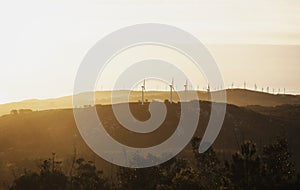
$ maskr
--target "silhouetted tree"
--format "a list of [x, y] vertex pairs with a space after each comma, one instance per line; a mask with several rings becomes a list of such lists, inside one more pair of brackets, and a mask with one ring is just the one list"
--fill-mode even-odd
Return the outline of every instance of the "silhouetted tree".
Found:
[[68, 189], [73, 190], [106, 190], [110, 189], [107, 179], [103, 176], [103, 172], [96, 169], [96, 167], [94, 163], [90, 161], [88, 162], [83, 159], [77, 159], [74, 165], [74, 174], [69, 178], [64, 174], [61, 168], [62, 162], [55, 160], [55, 154], [54, 152], [51, 159], [46, 160], [40, 165], [40, 169], [39, 173], [26, 171], [22, 176], [15, 180], [10, 190], [64, 190]]
[[143, 187], [143, 189], [147, 190], [151, 190], [155, 189], [157, 184], [159, 184], [159, 176], [160, 174], [157, 167], [153, 167], [149, 168], [136, 169], [130, 168], [120, 168], [118, 175], [119, 189], [124, 190], [130, 189], [131, 190], [137, 190]]
[[164, 187], [167, 188], [167, 187], [170, 188], [175, 189], [173, 181], [174, 179], [181, 171], [183, 169], [189, 168], [189, 164], [188, 164], [187, 160], [181, 159], [176, 157], [164, 163], [159, 166], [160, 178], [158, 186], [157, 184], [157, 189], [160, 189]]
[[[174, 158], [158, 166], [147, 168], [140, 169], [126, 168], [120, 168], [118, 172], [118, 183], [119, 189], [124, 190], [131, 190], [140, 189], [153, 190], [166, 190], [171, 189], [169, 190], [182, 189], [184, 185], [186, 188], [191, 187], [195, 187], [198, 185], [197, 181], [197, 177], [194, 173], [194, 169], [190, 168], [186, 160], [182, 159]], [[156, 159], [151, 156], [145, 159]]]
[[62, 162], [56, 161], [55, 160], [53, 156], [53, 159], [45, 160], [43, 164], [41, 165], [40, 178], [40, 188], [43, 190], [51, 190], [55, 189], [59, 190], [63, 190], [66, 188], [68, 180], [66, 175], [61, 171], [61, 166]]
[[235, 188], [235, 189], [242, 190], [250, 190], [261, 189], [262, 182], [261, 169], [261, 158], [257, 155], [256, 145], [250, 141], [245, 141], [241, 146], [241, 151], [239, 151], [232, 156], [232, 160], [231, 169], [232, 174], [231, 179], [234, 184]]
[[[160, 177], [161, 173], [160, 174], [158, 165], [153, 167], [136, 169], [134, 168], [127, 168], [121, 167], [118, 172], [117, 175], [118, 183], [117, 185], [120, 190], [139, 190], [142, 186], [144, 190], [151, 190], [156, 189], [156, 185], [159, 184]], [[140, 156], [135, 156], [133, 159], [134, 162], [139, 162], [143, 160], [144, 159], [145, 162], [150, 161], [152, 160], [150, 159], [155, 159], [151, 156], [148, 156], [148, 158], [144, 158], [138, 157]]]
[[222, 187], [230, 185], [230, 181], [227, 175], [223, 175], [226, 173], [224, 165], [221, 163], [217, 157], [216, 153], [213, 148], [209, 148], [205, 153], [199, 154], [198, 150], [200, 142], [200, 138], [198, 137], [194, 137], [191, 142], [193, 149], [195, 160], [196, 169], [199, 174], [199, 182], [204, 188], [205, 189], [219, 189]]
[[294, 164], [291, 161], [291, 154], [288, 148], [288, 144], [286, 139], [284, 138], [279, 138], [272, 144], [268, 145], [263, 148], [263, 152], [262, 159], [264, 163], [264, 174], [265, 184], [268, 184], [268, 188], [271, 189], [275, 189], [283, 186], [289, 183], [294, 176], [295, 172], [294, 168]]
[[94, 163], [90, 161], [86, 161], [83, 159], [77, 159], [75, 165], [75, 174], [72, 178], [71, 187], [72, 190], [102, 190], [109, 189], [109, 185], [107, 179], [103, 176], [103, 172], [98, 170], [97, 169]]
[[193, 169], [191, 168], [181, 168], [180, 170], [173, 179], [172, 181], [174, 189], [177, 190], [199, 190], [204, 189], [199, 182], [199, 173]]
[[53, 153], [53, 157], [50, 159], [46, 160], [41, 164], [39, 173], [33, 172], [26, 172], [14, 182], [10, 189], [13, 190], [54, 190], [52, 189], [59, 190], [63, 190], [67, 187], [67, 183], [68, 181], [67, 177], [61, 170], [61, 162], [55, 160], [55, 153]]

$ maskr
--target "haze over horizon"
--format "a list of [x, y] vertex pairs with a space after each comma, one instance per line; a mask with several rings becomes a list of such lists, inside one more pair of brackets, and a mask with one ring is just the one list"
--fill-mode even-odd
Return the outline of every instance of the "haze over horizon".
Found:
[[[209, 2], [200, 0], [153, 1], [147, 0], [133, 0], [125, 2], [119, 0], [89, 1], [44, 1], [30, 0], [25, 2], [18, 0], [18, 6], [13, 2], [2, 2], [0, 8], [0, 20], [2, 24], [0, 35], [0, 49], [2, 53], [0, 59], [1, 66], [0, 73], [0, 104], [28, 99], [44, 99], [63, 96], [72, 94], [75, 76], [78, 68], [87, 51], [100, 39], [112, 32], [126, 26], [142, 23], [161, 23], [176, 26], [194, 35], [205, 44], [213, 56], [220, 69], [227, 87], [234, 83], [234, 87], [242, 87], [245, 80], [249, 88], [253, 88], [254, 84], [258, 84], [258, 89], [269, 87], [277, 90], [285, 88], [287, 93], [300, 93], [300, 77], [299, 73], [300, 67], [300, 2], [295, 0], [285, 1], [281, 0], [245, 1], [232, 0], [228, 1], [214, 0]], [[179, 86], [185, 82], [175, 78]], [[200, 90], [206, 85], [199, 81]], [[105, 89], [111, 89], [108, 85]]]

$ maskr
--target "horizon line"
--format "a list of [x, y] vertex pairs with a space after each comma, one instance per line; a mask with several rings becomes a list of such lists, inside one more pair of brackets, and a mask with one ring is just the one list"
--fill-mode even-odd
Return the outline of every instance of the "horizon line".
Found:
[[[255, 90], [252, 88], [246, 88], [232, 87], [234, 88], [217, 89], [215, 90], [211, 89], [210, 92], [215, 92], [222, 91], [227, 90], [225, 91], [232, 90], [242, 90], [254, 92], [267, 94], [276, 96], [277, 95], [284, 95], [299, 96], [300, 94], [300, 92], [296, 91], [286, 91], [286, 93], [276, 91], [275, 93], [272, 93], [271, 89], [268, 93], [265, 89], [264, 91], [259, 90]], [[70, 94], [66, 95], [62, 95], [50, 97], [40, 98], [30, 98], [12, 101], [2, 102], [0, 102], [0, 106], [2, 105], [11, 104], [29, 101], [37, 101], [50, 100], [64, 98], [70, 97], [74, 96], [74, 94]], [[116, 90], [107, 89], [104, 89], [100, 90], [93, 91], [94, 93], [97, 92], [103, 92], [122, 91], [126, 91], [141, 92], [141, 90], [120, 89]], [[146, 92], [169, 92], [169, 90], [165, 90], [161, 89], [157, 90], [158, 89], [149, 89], [151, 90], [146, 90]], [[194, 91], [198, 92], [207, 93], [207, 90], [200, 90], [195, 89], [187, 91]], [[175, 90], [175, 92], [184, 92], [184, 90]], [[86, 93], [91, 93], [87, 91], [88, 92], [83, 92], [76, 94], [76, 95]]]

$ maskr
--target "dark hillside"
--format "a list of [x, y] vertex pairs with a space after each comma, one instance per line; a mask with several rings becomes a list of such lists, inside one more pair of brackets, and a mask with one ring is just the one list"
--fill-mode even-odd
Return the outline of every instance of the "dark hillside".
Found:
[[[1, 116], [0, 119], [0, 179], [12, 178], [12, 172], [17, 166], [26, 167], [36, 167], [32, 162], [40, 159], [44, 159], [50, 156], [51, 152], [55, 152], [62, 159], [68, 159], [73, 155], [74, 147], [76, 147], [78, 154], [92, 159], [106, 171], [110, 168], [110, 164], [102, 160], [89, 149], [79, 134], [75, 124], [72, 109], [55, 110], [39, 111]], [[222, 130], [214, 144], [214, 147], [221, 157], [227, 157], [233, 152], [238, 149], [239, 144], [244, 140], [252, 140], [257, 143], [258, 151], [260, 151], [263, 145], [268, 143], [278, 136], [288, 135], [292, 150], [295, 160], [300, 160], [299, 147], [300, 142], [297, 136], [299, 133], [299, 122], [292, 125], [288, 120], [289, 115], [293, 119], [297, 118], [297, 111], [294, 115], [290, 114], [286, 114], [285, 107], [271, 112], [275, 114], [266, 114], [262, 108], [252, 110], [248, 108], [239, 107], [232, 105], [228, 105], [225, 119]], [[180, 104], [171, 104], [167, 103], [168, 114], [162, 126], [150, 134], [138, 135], [127, 130], [118, 123], [112, 113], [112, 109], [111, 105], [101, 105], [97, 106], [97, 111], [101, 113], [100, 117], [104, 124], [107, 131], [116, 139], [120, 142], [137, 147], [146, 147], [162, 142], [170, 136], [174, 131], [177, 125], [180, 113]], [[210, 113], [210, 102], [200, 102], [201, 106], [200, 122], [196, 134], [198, 136], [202, 136], [207, 124]], [[130, 105], [132, 112], [138, 119], [145, 120], [149, 117], [147, 106], [142, 106], [138, 103], [131, 103]], [[181, 156], [189, 158], [191, 152], [189, 147], [181, 153]], [[278, 118], [280, 114], [284, 115], [285, 119]]]

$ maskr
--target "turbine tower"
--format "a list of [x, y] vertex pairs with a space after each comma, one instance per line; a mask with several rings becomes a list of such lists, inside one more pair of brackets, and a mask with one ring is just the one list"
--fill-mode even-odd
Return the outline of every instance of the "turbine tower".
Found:
[[172, 105], [173, 97], [174, 83], [174, 79], [172, 79], [172, 83], [169, 85], [170, 89], [170, 102]]
[[142, 105], [144, 105], [144, 100], [145, 86], [145, 78], [141, 87], [142, 89]]
[[210, 93], [210, 84], [208, 84], [207, 88], [207, 92]]
[[207, 99], [209, 102], [210, 98], [210, 94], [211, 88], [209, 83], [208, 82], [207, 91]]
[[187, 101], [187, 96], [188, 86], [188, 82], [187, 79], [185, 85], [184, 83], [185, 95], [185, 101]]

